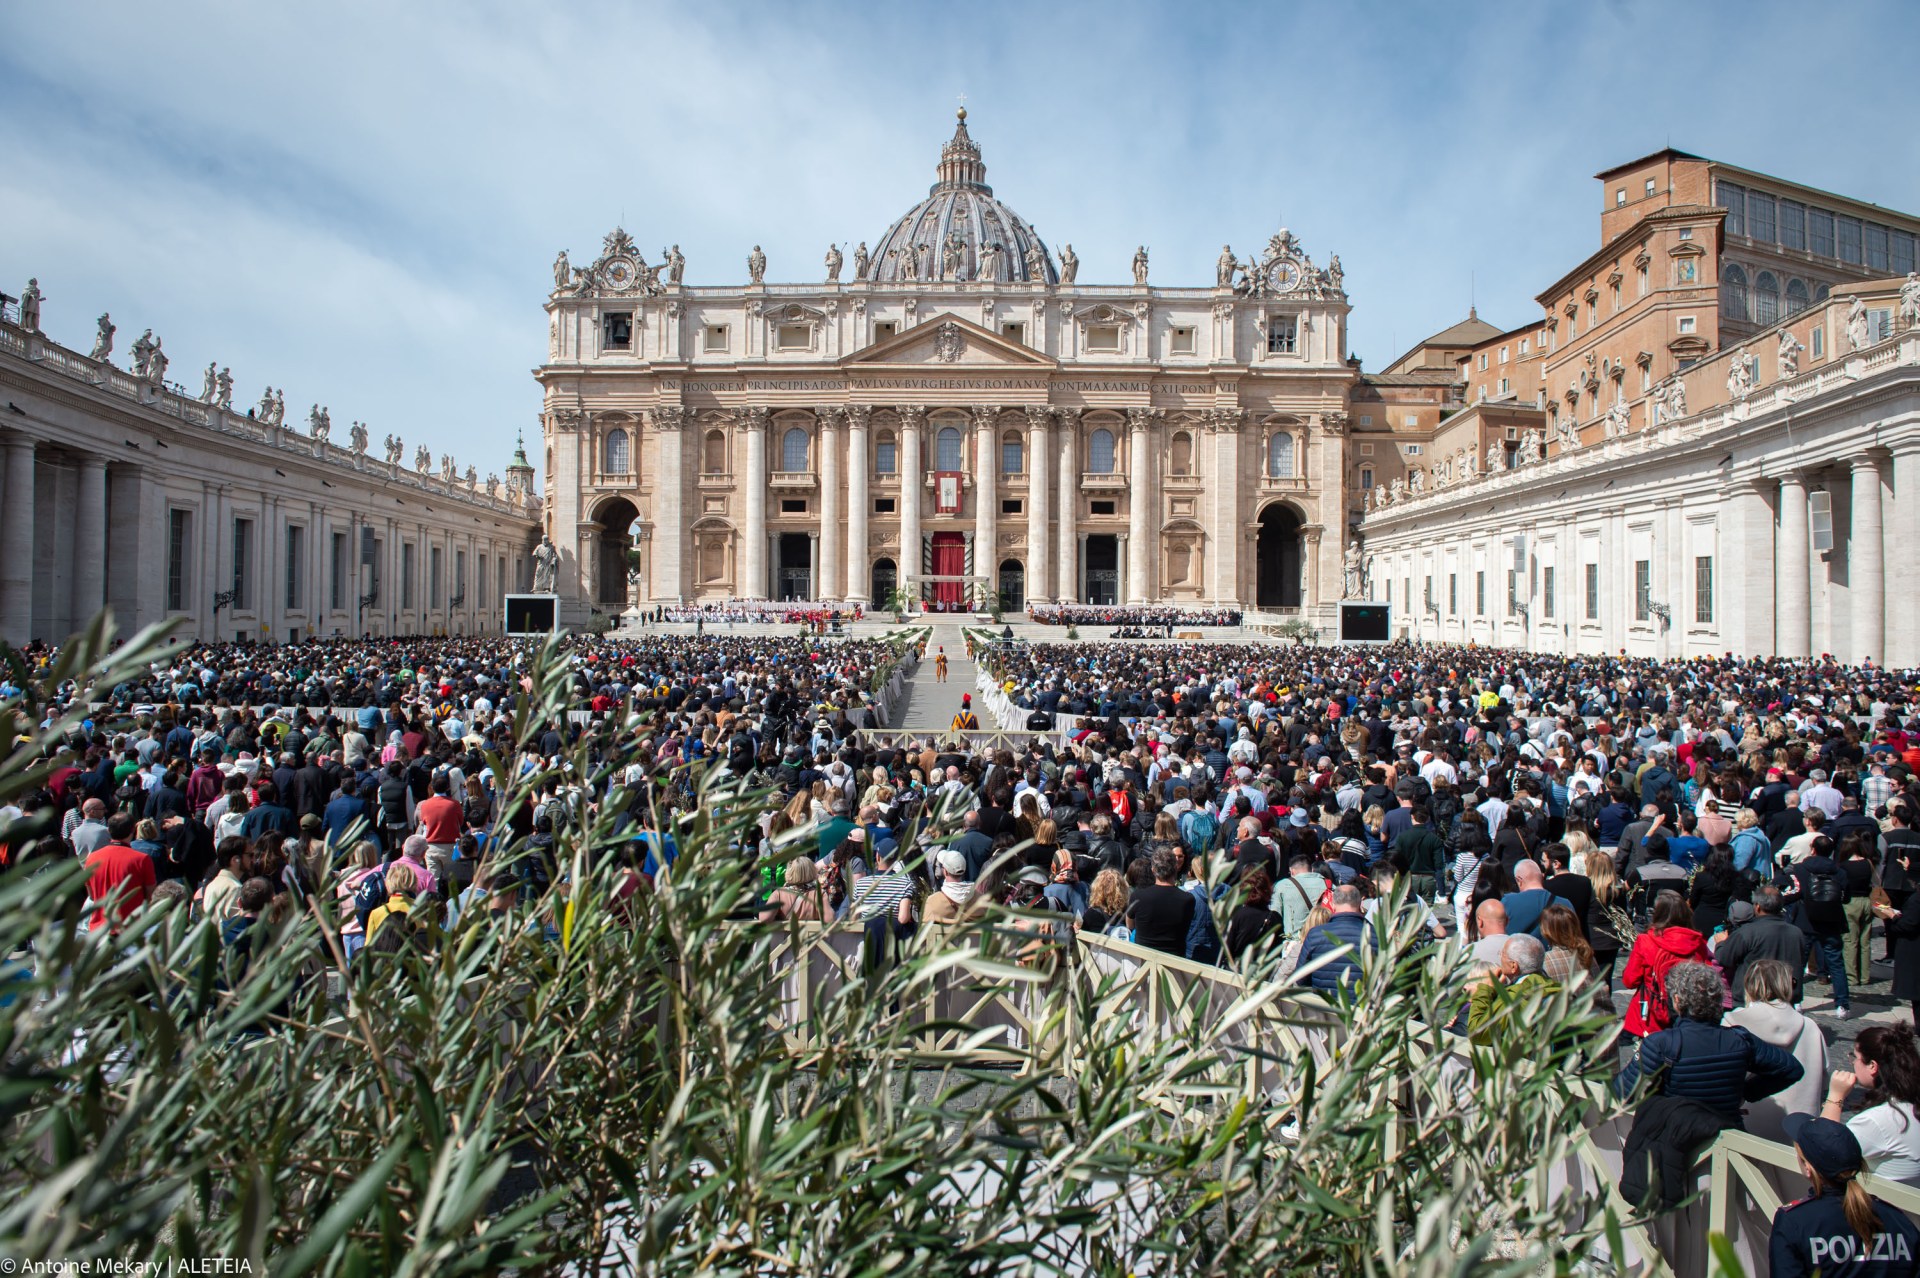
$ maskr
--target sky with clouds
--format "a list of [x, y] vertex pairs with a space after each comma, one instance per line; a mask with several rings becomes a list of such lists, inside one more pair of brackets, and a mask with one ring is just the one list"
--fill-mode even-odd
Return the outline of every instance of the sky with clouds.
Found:
[[1319, 262], [1339, 252], [1354, 309], [1350, 345], [1374, 369], [1477, 304], [1483, 318], [1506, 327], [1535, 317], [1533, 294], [1598, 244], [1599, 169], [1669, 145], [1908, 211], [1920, 211], [1920, 165], [1902, 113], [1920, 17], [1913, 4], [1305, 4], [504, 4], [338, 0], [322, 5], [147, 1], [0, 6], [0, 291], [39, 277], [49, 334], [84, 351], [103, 309], [119, 324], [118, 351], [151, 326], [194, 391], [210, 358], [234, 368], [237, 402], [283, 387], [292, 421], [324, 402], [341, 433], [353, 418], [492, 471], [505, 465], [517, 427], [536, 434], [544, 301], [556, 249], [588, 261], [616, 223], [650, 252], [679, 243], [691, 285], [740, 283], [751, 246], [764, 246], [771, 280], [816, 280], [827, 244], [874, 240], [925, 192], [962, 93], [995, 190], [1053, 245], [1074, 243], [1084, 282], [1125, 282], [1134, 245], [1149, 245], [1156, 284], [1208, 284], [1223, 241], [1245, 254], [1285, 223]]

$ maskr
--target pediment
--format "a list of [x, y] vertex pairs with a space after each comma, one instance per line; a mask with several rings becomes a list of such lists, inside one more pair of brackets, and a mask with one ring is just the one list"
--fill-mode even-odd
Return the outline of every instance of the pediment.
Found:
[[982, 367], [1010, 367], [1032, 369], [1052, 369], [1058, 366], [1054, 359], [951, 313], [942, 313], [929, 318], [904, 331], [851, 353], [840, 362], [851, 370], [875, 366]]

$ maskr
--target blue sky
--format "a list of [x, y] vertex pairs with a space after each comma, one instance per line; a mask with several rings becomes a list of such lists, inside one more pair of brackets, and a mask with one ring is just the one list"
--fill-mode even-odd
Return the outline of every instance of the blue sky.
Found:
[[688, 5], [143, 3], [0, 5], [0, 291], [40, 278], [49, 333], [84, 350], [103, 309], [120, 325], [119, 350], [151, 326], [192, 388], [209, 358], [233, 366], [239, 401], [282, 386], [292, 420], [324, 402], [341, 434], [352, 418], [492, 471], [505, 465], [517, 427], [536, 433], [544, 295], [556, 249], [586, 261], [617, 222], [650, 252], [679, 243], [691, 285], [740, 282], [751, 246], [765, 247], [771, 280], [815, 280], [827, 243], [871, 242], [924, 193], [962, 92], [996, 192], [1057, 246], [1074, 243], [1084, 282], [1123, 282], [1135, 244], [1150, 246], [1156, 284], [1208, 284], [1223, 241], [1245, 254], [1285, 223], [1320, 263], [1339, 252], [1354, 309], [1350, 345], [1376, 370], [1416, 339], [1463, 317], [1471, 296], [1491, 323], [1516, 325], [1536, 316], [1533, 294], [1597, 245], [1600, 169], [1668, 144], [1908, 211], [1920, 210], [1920, 163], [1902, 113], [1920, 7], [1845, 3], [1821, 10], [1816, 30], [1804, 4], [1254, 4]]

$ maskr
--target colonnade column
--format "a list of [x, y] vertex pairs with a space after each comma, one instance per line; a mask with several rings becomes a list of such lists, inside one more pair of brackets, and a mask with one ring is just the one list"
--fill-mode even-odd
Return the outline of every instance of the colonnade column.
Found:
[[684, 598], [684, 548], [691, 512], [685, 502], [685, 467], [686, 409], [676, 404], [649, 411], [649, 418], [658, 433], [660, 456], [660, 476], [655, 493], [652, 515], [652, 561], [650, 565], [654, 599], [675, 605]]
[[1081, 579], [1083, 540], [1078, 534], [1077, 524], [1079, 483], [1078, 450], [1078, 431], [1081, 409], [1059, 409], [1061, 427], [1058, 448], [1057, 502], [1054, 513], [1057, 524], [1057, 561], [1055, 565], [1056, 586], [1052, 599], [1062, 602], [1081, 601]]
[[[917, 407], [901, 409], [900, 466], [900, 504], [901, 534], [896, 577], [902, 588], [908, 590], [911, 608], [923, 597], [917, 580], [923, 571], [922, 555], [921, 504], [923, 489], [922, 458], [922, 437], [926, 420], [926, 409]], [[914, 584], [909, 588], [908, 577], [914, 578]]]
[[823, 600], [838, 600], [845, 597], [846, 589], [841, 567], [844, 544], [839, 531], [844, 520], [841, 462], [841, 425], [845, 416], [844, 408], [830, 407], [816, 410], [820, 439], [821, 515], [819, 553], [819, 574], [815, 586], [815, 598]]
[[768, 493], [767, 440], [768, 410], [761, 408], [741, 409], [738, 420], [746, 435], [746, 510], [743, 536], [741, 581], [736, 584], [736, 594], [742, 598], [766, 598], [768, 593], [767, 558], [768, 551], [767, 510]]
[[1319, 604], [1319, 573], [1318, 569], [1323, 526], [1309, 525], [1301, 529], [1302, 549], [1301, 567], [1302, 571], [1301, 594], [1303, 611], [1309, 612]]
[[105, 459], [89, 453], [80, 460], [76, 498], [72, 574], [72, 623], [75, 630], [86, 626], [104, 603], [106, 538], [108, 502]]
[[[1892, 497], [1887, 518], [1887, 542], [1897, 549], [1889, 558], [1890, 578], [1887, 597], [1907, 604], [1920, 595], [1920, 558], [1914, 553], [1920, 545], [1920, 436], [1912, 436], [1892, 442]], [[1888, 637], [1885, 659], [1888, 665], [1903, 668], [1920, 664], [1920, 627], [1901, 625], [1893, 627]]]
[[1868, 453], [1851, 458], [1851, 518], [1848, 554], [1848, 577], [1854, 662], [1883, 661], [1885, 649], [1885, 561], [1882, 520], [1881, 487], [1877, 457]]
[[1026, 412], [1029, 430], [1026, 451], [1028, 474], [1028, 521], [1025, 592], [1027, 601], [1051, 599], [1048, 546], [1050, 493], [1048, 483], [1051, 442], [1048, 427], [1049, 410], [1043, 407], [1029, 407]]
[[1791, 658], [1810, 656], [1811, 637], [1810, 590], [1809, 584], [1810, 546], [1808, 495], [1804, 479], [1796, 473], [1780, 478], [1779, 501], [1779, 527], [1776, 545], [1776, 579], [1775, 650], [1778, 656]]
[[[868, 455], [868, 431], [871, 409], [863, 404], [848, 408], [848, 481], [849, 501], [845, 571], [845, 598], [849, 601], [882, 607], [886, 601], [870, 599], [869, 518], [871, 503], [869, 492], [870, 461]], [[822, 520], [830, 535], [837, 535], [837, 530]]]
[[1215, 409], [1210, 420], [1214, 441], [1214, 479], [1211, 486], [1214, 496], [1214, 541], [1210, 558], [1213, 568], [1212, 599], [1221, 604], [1231, 606], [1240, 601], [1240, 550], [1244, 532], [1241, 526], [1239, 491], [1239, 428], [1243, 413], [1239, 408]]
[[5, 439], [5, 509], [0, 514], [0, 636], [18, 648], [33, 638], [33, 574], [34, 552], [35, 440], [30, 436], [15, 433]]
[[1150, 575], [1150, 519], [1157, 500], [1152, 484], [1149, 430], [1150, 410], [1135, 408], [1126, 410], [1130, 425], [1129, 478], [1129, 552], [1127, 558], [1125, 603], [1131, 605], [1148, 603], [1151, 596]]
[[[998, 593], [997, 517], [998, 513], [997, 477], [1000, 467], [997, 439], [997, 422], [1001, 409], [997, 406], [976, 406], [972, 409], [975, 427], [975, 521], [974, 576], [986, 578], [985, 589], [990, 600]], [[974, 592], [975, 583], [970, 582], [967, 593], [969, 603], [976, 602]]]

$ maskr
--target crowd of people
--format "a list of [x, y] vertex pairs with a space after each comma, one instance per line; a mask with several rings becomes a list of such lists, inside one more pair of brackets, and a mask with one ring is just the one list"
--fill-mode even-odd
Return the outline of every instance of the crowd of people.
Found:
[[1242, 614], [1236, 609], [1155, 605], [1105, 605], [1066, 603], [1062, 604], [1032, 604], [1027, 611], [1029, 619], [1038, 624], [1059, 626], [1082, 625], [1104, 625], [1129, 628], [1141, 631], [1162, 630], [1175, 626], [1200, 627], [1233, 627], [1241, 624]]
[[[555, 825], [621, 801], [620, 846], [638, 886], [671, 874], [679, 819], [696, 803], [696, 774], [717, 767], [766, 789], [739, 851], [758, 877], [763, 920], [851, 920], [879, 944], [979, 920], [998, 904], [1052, 919], [1037, 937], [1114, 936], [1182, 960], [1291, 976], [1332, 998], [1352, 997], [1379, 910], [1405, 911], [1423, 937], [1454, 938], [1468, 989], [1450, 1029], [1489, 1042], [1539, 993], [1585, 990], [1635, 1045], [1620, 1085], [1664, 1106], [1649, 1131], [1740, 1125], [1785, 1138], [1818, 1109], [1803, 1156], [1851, 1222], [1868, 1227], [1847, 1185], [1859, 1169], [1920, 1183], [1920, 1056], [1906, 1022], [1861, 1033], [1851, 1067], [1830, 1073], [1822, 1030], [1800, 1010], [1809, 985], [1827, 985], [1838, 1017], [1875, 977], [1872, 949], [1883, 936], [1894, 998], [1920, 1006], [1920, 707], [1912, 674], [1811, 662], [1537, 657], [1481, 649], [1069, 644], [996, 645], [984, 656], [1001, 692], [1054, 732], [1015, 750], [877, 731], [866, 689], [891, 650], [879, 642], [705, 636], [571, 641], [572, 713], [515, 740], [512, 713], [526, 695], [527, 649], [496, 638], [190, 648], [114, 692], [93, 723], [61, 748], [47, 786], [4, 815], [56, 832], [34, 851], [87, 858], [95, 897], [127, 912], [155, 891], [183, 897], [241, 939], [302, 892], [335, 901], [354, 948], [422, 942], [469, 910], [511, 910], [549, 889], [555, 867], [507, 851], [551, 845]], [[533, 779], [541, 798], [504, 824], [483, 746]], [[583, 737], [596, 766], [571, 777], [555, 765]]]

